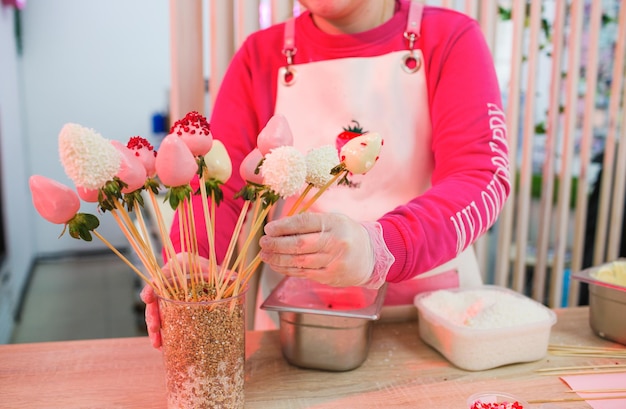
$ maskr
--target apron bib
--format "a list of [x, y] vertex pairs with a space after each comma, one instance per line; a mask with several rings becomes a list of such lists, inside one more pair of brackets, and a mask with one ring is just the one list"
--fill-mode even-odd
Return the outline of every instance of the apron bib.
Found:
[[[287, 53], [288, 67], [280, 69], [275, 113], [286, 116], [294, 137], [294, 146], [304, 153], [314, 148], [329, 144], [335, 146], [336, 137], [354, 120], [366, 131], [378, 132], [385, 139], [379, 159], [374, 167], [365, 175], [354, 175], [349, 178], [359, 187], [333, 186], [318, 199], [310, 211], [343, 213], [358, 221], [374, 220], [426, 191], [429, 187], [434, 164], [431, 149], [431, 128], [425, 72], [421, 51], [412, 49], [413, 40], [409, 49], [374, 57], [360, 58], [346, 58], [291, 65], [292, 54]], [[446, 287], [458, 287], [459, 279], [456, 271], [441, 272], [439, 268], [436, 274], [426, 274], [402, 283], [389, 283], [385, 305], [412, 305], [414, 296], [419, 292]], [[260, 279], [257, 307], [264, 301], [283, 276], [264, 266]], [[256, 309], [255, 329], [276, 328], [278, 320], [276, 313]], [[421, 20], [421, 5], [414, 0], [407, 27], [411, 28], [411, 19]], [[288, 198], [283, 206], [277, 205], [270, 218], [281, 218], [283, 209], [288, 209], [293, 199]], [[288, 23], [285, 32], [286, 48], [293, 44], [293, 26]], [[407, 58], [417, 62], [417, 69], [406, 69]]]

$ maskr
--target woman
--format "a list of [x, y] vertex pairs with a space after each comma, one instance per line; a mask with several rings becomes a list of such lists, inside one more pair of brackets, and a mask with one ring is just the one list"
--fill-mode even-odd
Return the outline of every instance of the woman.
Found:
[[[260, 242], [265, 267], [261, 279], [259, 302], [284, 275], [303, 276], [337, 286], [363, 285], [375, 288], [388, 281], [386, 305], [412, 304], [414, 295], [423, 290], [480, 284], [480, 276], [459, 277], [456, 271], [444, 271], [434, 276], [426, 273], [458, 256], [493, 225], [510, 191], [504, 114], [492, 59], [477, 22], [460, 13], [407, 0], [300, 0], [306, 11], [296, 18], [250, 35], [233, 59], [219, 91], [211, 119], [212, 134], [225, 144], [235, 168], [256, 145], [257, 135], [275, 113], [285, 115], [294, 136], [294, 146], [304, 152], [313, 147], [337, 143], [346, 127], [359, 125], [363, 131], [377, 131], [385, 140], [377, 165], [359, 180], [359, 188], [335, 188], [322, 195], [310, 213], [282, 218], [279, 209], [268, 222]], [[218, 208], [216, 231], [231, 231], [242, 203], [228, 199]], [[224, 198], [232, 198], [244, 183], [237, 174], [225, 185]], [[229, 237], [217, 238], [218, 255], [224, 253]], [[257, 316], [258, 328], [266, 328], [272, 324]], [[174, 224], [171, 237], [176, 241], [179, 226]]]

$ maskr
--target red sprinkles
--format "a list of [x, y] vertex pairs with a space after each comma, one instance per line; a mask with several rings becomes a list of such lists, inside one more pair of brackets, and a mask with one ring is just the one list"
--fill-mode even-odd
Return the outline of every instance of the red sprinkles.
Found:
[[200, 114], [196, 111], [188, 112], [185, 117], [175, 122], [171, 128], [170, 133], [175, 133], [180, 136], [185, 132], [194, 135], [198, 132], [202, 135], [203, 134], [208, 136], [210, 133], [210, 124], [204, 116]]
[[135, 150], [135, 156], [139, 156], [139, 150], [145, 148], [149, 151], [153, 151], [153, 152], [156, 157], [156, 151], [154, 151], [154, 148], [146, 139], [139, 136], [134, 136], [129, 139], [127, 144], [127, 148], [131, 150]]
[[523, 405], [516, 401], [514, 402], [489, 403], [477, 400], [472, 405], [469, 409], [524, 409]]

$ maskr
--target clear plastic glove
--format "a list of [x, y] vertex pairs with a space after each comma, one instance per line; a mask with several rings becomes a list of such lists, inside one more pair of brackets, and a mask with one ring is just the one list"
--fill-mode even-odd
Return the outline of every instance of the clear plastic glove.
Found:
[[303, 213], [270, 222], [265, 226], [265, 235], [260, 238], [261, 259], [275, 271], [285, 275], [310, 279], [328, 285], [341, 287], [354, 286], [365, 286], [369, 288], [378, 288], [384, 283], [388, 270], [395, 260], [384, 242], [380, 224], [375, 222], [359, 223], [344, 215], [331, 213]]

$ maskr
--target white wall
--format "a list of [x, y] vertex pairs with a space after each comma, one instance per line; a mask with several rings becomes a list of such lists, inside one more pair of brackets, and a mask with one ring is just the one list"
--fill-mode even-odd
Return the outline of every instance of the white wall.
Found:
[[[42, 174], [72, 186], [59, 161], [57, 147], [58, 132], [66, 122], [73, 122], [96, 129], [106, 138], [126, 141], [135, 134], [150, 138], [151, 113], [166, 108], [170, 78], [169, 59], [169, 0], [116, 0], [102, 1], [56, 0], [28, 2], [23, 14], [23, 83], [25, 131], [28, 143], [27, 168], [29, 174]], [[52, 225], [34, 213], [35, 243], [38, 255], [47, 255], [70, 251], [91, 250], [105, 247], [99, 242], [88, 243], [65, 236], [57, 239], [62, 226]], [[126, 241], [112, 220], [105, 213], [98, 231], [117, 246], [126, 246]], [[83, 205], [82, 211], [95, 212], [95, 205]]]
[[7, 250], [8, 254], [5, 262], [0, 264], [0, 343], [6, 343], [11, 333], [14, 315], [19, 304], [19, 298], [26, 280], [36, 248], [32, 246], [33, 240], [31, 225], [32, 214], [25, 204], [30, 200], [26, 182], [28, 171], [25, 164], [27, 144], [23, 132], [21, 111], [22, 101], [19, 90], [20, 76], [20, 65], [16, 55], [16, 45], [13, 33], [15, 28], [13, 10], [0, 6], [0, 161], [3, 189], [3, 199], [0, 205], [3, 211]]
[[[106, 249], [97, 241], [88, 243], [65, 236], [58, 238], [63, 228], [45, 221], [34, 210], [28, 188], [28, 178], [33, 174], [41, 174], [72, 186], [59, 161], [57, 146], [57, 134], [65, 122], [74, 122], [96, 129], [105, 137], [125, 142], [133, 135], [150, 136], [152, 112], [166, 109], [170, 79], [169, 50], [169, 0], [113, 0], [103, 1], [57, 0], [51, 1], [31, 0], [21, 13], [23, 52], [19, 56], [16, 51], [14, 10], [0, 3], [0, 162], [4, 192], [3, 208], [8, 241], [8, 258], [0, 266], [0, 343], [8, 342], [12, 330], [13, 318], [31, 266], [37, 257]], [[99, 231], [117, 247], [126, 247], [126, 241], [108, 215], [103, 215]], [[85, 205], [81, 210], [95, 213], [95, 205]]]

